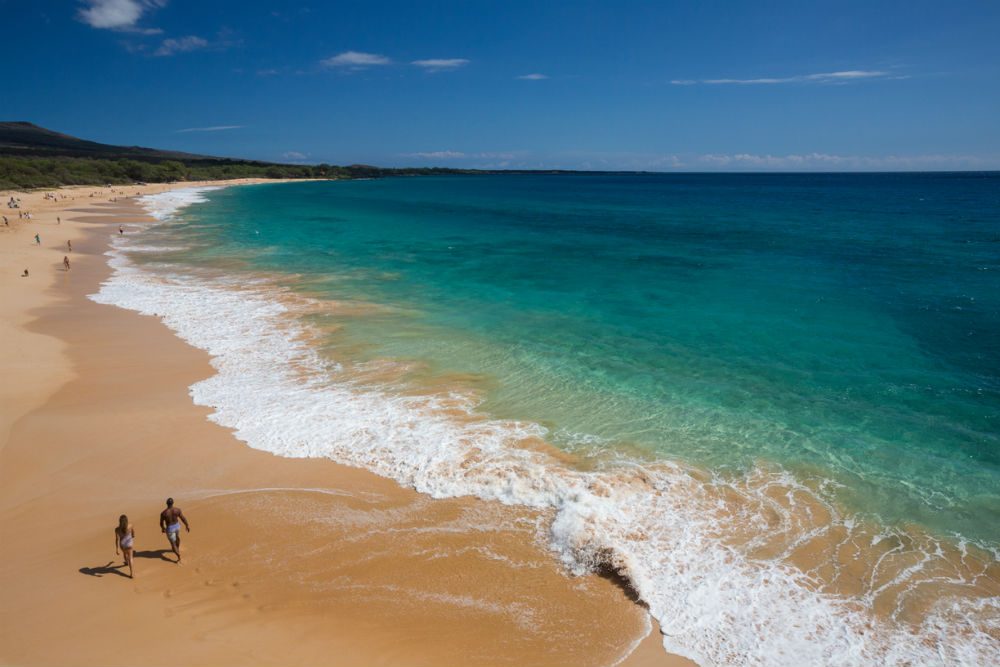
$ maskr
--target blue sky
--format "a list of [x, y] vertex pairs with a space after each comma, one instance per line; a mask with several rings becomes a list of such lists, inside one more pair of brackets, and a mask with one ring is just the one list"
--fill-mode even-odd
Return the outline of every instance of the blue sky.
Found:
[[266, 2], [254, 0], [0, 0], [5, 29], [0, 119], [23, 120], [98, 141], [267, 160], [474, 167], [690, 170], [825, 170], [1000, 169], [1000, 3], [990, 1], [826, 2], [485, 2]]

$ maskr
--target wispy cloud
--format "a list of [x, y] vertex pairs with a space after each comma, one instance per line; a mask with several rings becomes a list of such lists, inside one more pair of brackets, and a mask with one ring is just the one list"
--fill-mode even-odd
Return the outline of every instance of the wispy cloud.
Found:
[[336, 68], [344, 68], [359, 69], [374, 66], [391, 65], [391, 59], [384, 55], [354, 51], [347, 51], [320, 61], [320, 64], [325, 67]]
[[443, 150], [441, 151], [417, 152], [404, 154], [405, 157], [425, 159], [460, 159], [468, 157], [465, 153], [457, 151]]
[[421, 159], [422, 160], [481, 160], [485, 159], [498, 160], [508, 160], [516, 158], [519, 154], [516, 152], [505, 152], [485, 151], [468, 153], [459, 151], [447, 150], [440, 150], [436, 151], [407, 153], [401, 154], [401, 157]]
[[697, 156], [692, 167], [703, 166], [726, 170], [853, 171], [899, 171], [965, 169], [986, 169], [997, 164], [997, 159], [979, 156], [950, 154], [894, 155], [871, 156], [841, 155], [812, 152], [814, 153], [780, 155], [743, 153], [731, 154], [708, 154]]
[[282, 158], [287, 160], [294, 161], [303, 161], [307, 159], [309, 155], [296, 151], [287, 151], [282, 154]]
[[536, 81], [541, 80], [545, 80], [549, 78], [547, 75], [540, 73], [531, 73], [529, 74], [521, 75], [516, 77], [517, 79], [522, 80]]
[[212, 132], [239, 129], [247, 126], [239, 125], [222, 125], [218, 126], [199, 127], [181, 129], [174, 131], [177, 133], [204, 132]]
[[77, 15], [80, 20], [93, 28], [132, 32], [139, 32], [145, 34], [159, 34], [160, 30], [153, 28], [140, 28], [136, 25], [143, 15], [149, 10], [165, 6], [168, 0], [86, 0], [83, 7], [79, 9]]
[[186, 37], [165, 39], [154, 53], [157, 56], [170, 56], [178, 53], [182, 53], [206, 49], [209, 47], [209, 42], [205, 39], [194, 35], [184, 36]]
[[675, 79], [670, 81], [671, 84], [684, 86], [700, 84], [713, 85], [766, 85], [800, 83], [845, 83], [862, 80], [883, 79], [903, 79], [909, 77], [902, 75], [896, 75], [888, 71], [876, 70], [846, 70], [840, 71], [780, 77], [766, 77], [742, 79], [730, 78], [708, 79]]
[[426, 71], [433, 72], [452, 70], [465, 66], [471, 62], [467, 59], [461, 58], [452, 58], [448, 59], [426, 59], [413, 61], [409, 64], [422, 68]]

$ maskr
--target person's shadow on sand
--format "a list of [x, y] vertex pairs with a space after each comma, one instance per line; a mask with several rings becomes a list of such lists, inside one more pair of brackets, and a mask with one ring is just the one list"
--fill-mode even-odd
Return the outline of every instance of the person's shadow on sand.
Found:
[[134, 552], [134, 556], [139, 558], [156, 559], [162, 560], [171, 563], [177, 562], [165, 555], [172, 552], [168, 549], [158, 549], [154, 550], [138, 551]]
[[124, 567], [124, 564], [112, 565], [113, 561], [109, 561], [106, 565], [94, 567], [84, 567], [79, 569], [79, 572], [86, 575], [98, 577], [102, 577], [108, 574], [112, 574], [128, 578], [128, 575], [120, 571], [120, 568]]
[[[106, 575], [112, 574], [128, 578], [128, 575], [120, 570], [126, 566], [123, 564], [113, 565], [114, 561], [110, 561], [102, 566], [80, 568], [79, 572], [89, 576], [102, 577]], [[165, 555], [171, 551], [167, 549], [154, 550], [138, 551], [134, 552], [134, 556], [139, 558], [154, 559], [162, 560], [171, 563], [177, 562]]]

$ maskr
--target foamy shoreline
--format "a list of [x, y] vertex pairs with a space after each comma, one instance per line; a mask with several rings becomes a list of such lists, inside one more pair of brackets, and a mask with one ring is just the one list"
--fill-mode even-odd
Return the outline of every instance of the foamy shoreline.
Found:
[[[5, 385], [3, 446], [0, 450], [0, 550], [6, 566], [0, 578], [0, 661], [15, 664], [313, 664], [390, 662], [394, 664], [441, 664], [454, 655], [478, 656], [478, 664], [521, 664], [546, 654], [545, 664], [613, 664], [645, 633], [644, 614], [611, 582], [591, 576], [568, 580], [545, 552], [534, 546], [534, 518], [474, 501], [427, 501], [393, 483], [325, 461], [282, 459], [251, 450], [205, 419], [206, 411], [191, 404], [186, 387], [212, 373], [205, 355], [181, 343], [155, 319], [89, 302], [86, 298], [108, 274], [102, 246], [119, 225], [138, 221], [141, 213], [122, 200], [109, 208], [86, 196], [42, 208], [41, 192], [22, 196], [35, 218], [0, 240], [5, 265], [31, 268], [26, 280], [9, 271], [0, 279], [4, 308], [3, 368], [15, 370], [16, 382]], [[184, 569], [162, 562], [154, 515], [165, 493], [182, 498], [193, 525]], [[110, 523], [123, 510], [137, 523], [139, 553], [136, 582], [128, 582], [103, 564], [111, 558]], [[626, 664], [670, 664], [655, 635], [648, 637]], [[64, 239], [74, 241], [71, 272], [56, 272]], [[95, 215], [96, 224], [71, 222], [69, 209], [82, 204]], [[573, 628], [588, 627], [586, 637], [567, 634]], [[28, 242], [41, 229], [42, 248]], [[45, 628], [60, 627], [58, 638]]]
[[[784, 516], [776, 525], [758, 524], [758, 530], [789, 534], [790, 548], [802, 540], [794, 531], [830, 533], [847, 529], [847, 537], [832, 535], [811, 548], [841, 550], [861, 536], [876, 543], [903, 537], [860, 529], [855, 535], [851, 520], [815, 499], [811, 490], [787, 475], [760, 471], [740, 486], [725, 482], [712, 486], [682, 468], [666, 464], [612, 475], [579, 472], [559, 465], [536, 451], [515, 446], [520, 439], [545, 436], [536, 425], [478, 420], [459, 429], [424, 399], [417, 401], [341, 387], [300, 386], [301, 378], [285, 374], [290, 365], [324, 371], [310, 349], [288, 333], [293, 317], [265, 290], [236, 290], [232, 284], [208, 284], [183, 275], [149, 280], [119, 253], [112, 260], [117, 276], [103, 288], [98, 300], [159, 316], [185, 340], [208, 351], [218, 374], [191, 387], [196, 402], [214, 409], [211, 417], [253, 447], [285, 456], [325, 458], [371, 470], [438, 499], [468, 495], [555, 513], [547, 539], [566, 566], [577, 574], [608, 565], [629, 579], [664, 627], [667, 648], [708, 663], [799, 664], [803, 661], [848, 664], [935, 662], [978, 664], [995, 653], [996, 645], [987, 628], [949, 642], [951, 625], [996, 603], [996, 597], [955, 602], [969, 608], [947, 607], [928, 613], [919, 630], [876, 621], [859, 599], [817, 592], [813, 575], [790, 566], [785, 560], [753, 557], [754, 550], [777, 548], [750, 535], [739, 549], [725, 543], [719, 535], [735, 534], [775, 511]], [[825, 513], [840, 523], [796, 527], [801, 511]], [[722, 513], [712, 510], [727, 493], [743, 499]], [[772, 488], [798, 500], [768, 505]], [[965, 557], [956, 553], [927, 568], [949, 567]], [[956, 584], [968, 584], [977, 566], [953, 576]], [[290, 405], [282, 397], [303, 394], [309, 395], [305, 403]], [[158, 216], [167, 218], [175, 208], [160, 200]], [[885, 588], [874, 579], [886, 573], [871, 574], [873, 590]], [[909, 566], [905, 558], [896, 570], [904, 574]], [[222, 325], [226, 335], [213, 333]]]

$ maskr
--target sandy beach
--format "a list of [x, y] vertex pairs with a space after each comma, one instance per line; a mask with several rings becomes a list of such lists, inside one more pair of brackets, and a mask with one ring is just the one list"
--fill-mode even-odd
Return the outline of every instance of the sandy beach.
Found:
[[[76, 187], [47, 192], [1, 193], [5, 203], [13, 194], [33, 219], [18, 219], [18, 210], [3, 208], [10, 224], [0, 230], [0, 500], [0, 664], [19, 665], [693, 665], [663, 651], [659, 631], [625, 585], [611, 576], [570, 577], [545, 547], [539, 513], [471, 499], [433, 500], [373, 474], [323, 460], [281, 458], [249, 448], [206, 418], [208, 409], [193, 405], [187, 387], [213, 373], [206, 354], [181, 342], [159, 320], [87, 300], [109, 273], [104, 251], [119, 225], [146, 219], [134, 196], [197, 183], [106, 188]], [[183, 536], [184, 564], [176, 565], [156, 522], [166, 496], [174, 496], [193, 528]], [[120, 513], [128, 514], [136, 529], [136, 578], [132, 581], [114, 553], [113, 529]]]

